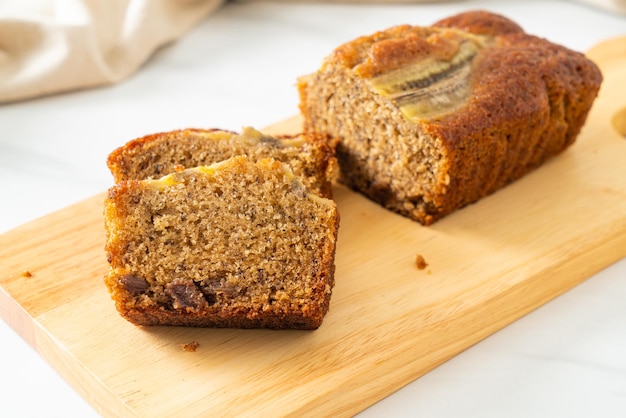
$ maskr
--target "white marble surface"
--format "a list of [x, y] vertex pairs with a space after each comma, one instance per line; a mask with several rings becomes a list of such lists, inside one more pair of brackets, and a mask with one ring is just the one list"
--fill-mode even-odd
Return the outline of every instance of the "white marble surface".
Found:
[[[516, 20], [528, 31], [578, 50], [585, 50], [600, 40], [626, 33], [626, 17], [567, 1], [470, 1], [375, 5], [287, 2], [228, 3], [180, 41], [158, 52], [137, 75], [119, 85], [0, 106], [0, 178], [4, 179], [0, 205], [0, 233], [101, 192], [110, 186], [112, 180], [105, 166], [106, 154], [128, 140], [152, 132], [188, 127], [218, 127], [239, 130], [242, 125], [262, 127], [297, 113], [296, 77], [315, 70], [322, 58], [335, 46], [354, 37], [401, 23], [427, 24], [458, 11], [480, 8], [502, 13]], [[360, 414], [364, 417], [626, 417], [626, 258], [463, 353]], [[0, 417], [86, 417], [98, 415], [10, 328], [0, 320]]]

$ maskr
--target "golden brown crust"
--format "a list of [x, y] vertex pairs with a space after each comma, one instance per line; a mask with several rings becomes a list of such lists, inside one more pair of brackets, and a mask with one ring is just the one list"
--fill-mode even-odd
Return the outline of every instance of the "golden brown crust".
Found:
[[[341, 181], [390, 209], [425, 224], [429, 224], [463, 206], [476, 201], [524, 175], [573, 143], [585, 121], [602, 81], [602, 76], [597, 66], [582, 54], [525, 33], [517, 24], [502, 16], [482, 11], [464, 13], [440, 21], [430, 28], [412, 28], [406, 25], [358, 38], [341, 46], [325, 60], [319, 72], [299, 79], [298, 87], [305, 130], [339, 138], [337, 155], [341, 169]], [[460, 104], [429, 116], [420, 117], [419, 111], [409, 118], [394, 96], [384, 96], [370, 78], [401, 70], [400, 77], [407, 75], [406, 64], [424, 65], [419, 58], [425, 56], [425, 62], [445, 61], [456, 44], [460, 46], [465, 38], [477, 43], [479, 50], [469, 58], [468, 94], [449, 95]], [[438, 82], [461, 67], [443, 63], [434, 78], [419, 72], [417, 81], [410, 81], [409, 98], [423, 93], [415, 87], [423, 81], [436, 88], [431, 100], [435, 103], [442, 88]], [[429, 48], [428, 39], [434, 37], [444, 46], [441, 53]]]
[[481, 35], [496, 36], [500, 36], [518, 33], [520, 34], [525, 32], [518, 24], [503, 16], [485, 11], [479, 10], [460, 14], [443, 19], [433, 24], [433, 27], [448, 28], [458, 29], [462, 31]]
[[599, 69], [581, 54], [529, 35], [513, 34], [500, 39], [502, 47], [485, 49], [475, 63], [474, 72], [482, 75], [474, 80], [472, 97], [464, 111], [451, 114], [447, 117], [423, 125], [425, 131], [443, 140], [449, 155], [451, 179], [444, 202], [439, 210], [439, 217], [489, 194], [538, 167], [551, 157], [558, 154], [574, 142], [584, 122], [598, 91], [602, 78]]
[[353, 68], [360, 77], [371, 78], [394, 69], [428, 57], [434, 57], [446, 60], [450, 60], [458, 52], [458, 39], [462, 36], [459, 32], [423, 27], [417, 27], [406, 25], [400, 25], [387, 30], [378, 32], [370, 36], [364, 36], [338, 47], [333, 53], [333, 59], [348, 68]]

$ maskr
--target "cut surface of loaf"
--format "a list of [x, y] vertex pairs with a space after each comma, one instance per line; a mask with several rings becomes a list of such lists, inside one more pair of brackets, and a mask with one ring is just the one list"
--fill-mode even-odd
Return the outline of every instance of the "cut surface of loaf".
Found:
[[183, 326], [294, 329], [314, 329], [319, 327], [328, 310], [334, 281], [334, 262], [339, 216], [335, 203], [331, 200], [312, 194], [285, 164], [271, 158], [254, 162], [242, 155], [208, 166], [201, 166], [170, 174], [159, 179], [125, 180], [110, 188], [105, 202], [106, 252], [110, 270], [105, 282], [118, 310], [123, 317], [138, 325], [179, 325]]
[[317, 135], [268, 136], [250, 127], [245, 127], [240, 134], [230, 131], [215, 129], [189, 129], [158, 133], [135, 139], [116, 149], [109, 155], [107, 163], [116, 183], [131, 179], [159, 178], [167, 174], [187, 168], [212, 164], [239, 155], [244, 155], [255, 161], [266, 158], [272, 158], [288, 164], [293, 172], [299, 177], [310, 190], [324, 197], [331, 197], [332, 193], [331, 185], [336, 165], [333, 145]]
[[431, 27], [399, 26], [356, 39], [340, 46], [325, 59], [317, 72], [300, 78], [298, 84], [305, 131], [338, 138], [337, 155], [340, 168], [340, 181], [389, 209], [427, 225], [468, 204], [472, 203], [521, 177], [573, 143], [584, 123], [601, 84], [602, 76], [597, 66], [583, 55], [526, 33], [515, 23], [504, 17], [481, 10], [460, 14], [438, 22]]

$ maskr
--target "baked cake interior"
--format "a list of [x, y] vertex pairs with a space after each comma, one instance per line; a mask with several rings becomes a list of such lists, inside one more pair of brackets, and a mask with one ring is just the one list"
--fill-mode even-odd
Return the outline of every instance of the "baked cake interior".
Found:
[[116, 183], [124, 180], [135, 179], [158, 178], [176, 171], [188, 168], [216, 163], [238, 155], [245, 155], [254, 162], [266, 158], [272, 158], [288, 164], [293, 172], [299, 177], [310, 190], [325, 197], [331, 197], [331, 182], [334, 166], [334, 150], [323, 140], [313, 135], [301, 135], [274, 137], [262, 133], [252, 127], [244, 127], [241, 133], [215, 129], [208, 130], [198, 129], [188, 129], [159, 133], [136, 139], [110, 153], [107, 163], [114, 177]]
[[112, 269], [106, 281], [121, 313], [135, 323], [150, 324], [169, 312], [181, 316], [170, 320], [171, 324], [214, 326], [316, 328], [326, 312], [333, 283], [333, 263], [338, 215], [333, 201], [311, 194], [285, 165], [272, 159], [264, 159], [255, 164], [240, 156], [209, 166], [203, 166], [174, 173], [157, 180], [122, 182], [110, 190], [106, 208], [107, 229], [114, 232], [107, 245], [107, 253]]

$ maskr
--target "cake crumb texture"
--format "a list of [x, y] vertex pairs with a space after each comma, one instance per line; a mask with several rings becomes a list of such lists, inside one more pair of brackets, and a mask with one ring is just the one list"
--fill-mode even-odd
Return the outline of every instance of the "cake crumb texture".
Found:
[[254, 162], [242, 155], [208, 166], [201, 166], [170, 174], [159, 179], [131, 180], [122, 181], [109, 190], [105, 203], [105, 222], [107, 233], [106, 254], [111, 267], [106, 284], [121, 316], [138, 325], [177, 325], [215, 327], [316, 329], [328, 311], [334, 280], [334, 262], [339, 216], [335, 202], [311, 193], [285, 163], [269, 158]]
[[244, 155], [254, 161], [266, 158], [273, 158], [287, 164], [311, 191], [324, 197], [332, 197], [332, 181], [336, 173], [336, 160], [334, 156], [334, 141], [328, 141], [316, 134], [305, 135], [301, 134], [294, 135], [270, 136], [250, 127], [245, 127], [241, 133], [217, 129], [185, 129], [153, 134], [132, 140], [110, 153], [107, 160], [107, 164], [114, 178], [115, 183], [126, 180], [157, 179], [165, 175], [188, 168], [216, 163], [235, 156]]

